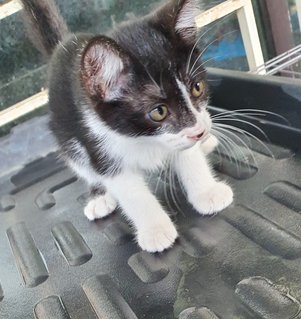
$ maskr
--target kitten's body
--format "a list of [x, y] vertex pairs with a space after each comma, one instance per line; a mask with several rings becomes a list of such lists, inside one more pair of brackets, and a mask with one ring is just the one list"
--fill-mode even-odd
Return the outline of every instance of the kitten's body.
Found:
[[[121, 26], [106, 36], [78, 35], [67, 35], [67, 29], [52, 3], [35, 0], [23, 1], [31, 24], [39, 37], [38, 46], [49, 55], [54, 51], [50, 63], [49, 92], [49, 103], [51, 111], [51, 128], [62, 150], [62, 155], [70, 166], [87, 181], [93, 190], [94, 195], [85, 209], [85, 214], [90, 220], [106, 216], [114, 210], [118, 203], [137, 230], [137, 239], [140, 246], [150, 252], [161, 251], [171, 246], [177, 236], [176, 229], [160, 204], [149, 190], [143, 179], [143, 172], [160, 169], [172, 156], [174, 168], [187, 193], [188, 199], [197, 211], [203, 214], [211, 214], [222, 209], [231, 203], [233, 194], [228, 185], [215, 181], [204, 155], [215, 146], [216, 140], [212, 137], [205, 141], [202, 150], [199, 141], [204, 141], [209, 135], [211, 120], [205, 108], [208, 100], [208, 94], [205, 82], [205, 73], [198, 59], [198, 51], [193, 49], [196, 39], [196, 28], [194, 20], [197, 7], [194, 0], [171, 1], [156, 12], [144, 18]], [[45, 18], [44, 25], [37, 23], [36, 15]], [[195, 66], [191, 73], [191, 64]]]

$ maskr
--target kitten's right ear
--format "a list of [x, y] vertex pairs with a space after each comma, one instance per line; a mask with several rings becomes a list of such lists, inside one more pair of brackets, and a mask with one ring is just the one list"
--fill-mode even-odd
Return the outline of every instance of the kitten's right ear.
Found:
[[106, 101], [111, 100], [117, 97], [122, 87], [127, 81], [126, 70], [128, 65], [129, 59], [114, 41], [109, 38], [101, 36], [102, 37], [97, 37], [91, 40], [86, 47], [82, 55], [81, 66], [81, 79], [84, 87], [90, 97], [98, 100], [101, 99]]
[[182, 43], [189, 46], [194, 45], [197, 36], [197, 32], [196, 17], [201, 11], [199, 4], [199, 0], [170, 0], [156, 11], [155, 12], [152, 19], [155, 24], [161, 28], [170, 35], [173, 39]]

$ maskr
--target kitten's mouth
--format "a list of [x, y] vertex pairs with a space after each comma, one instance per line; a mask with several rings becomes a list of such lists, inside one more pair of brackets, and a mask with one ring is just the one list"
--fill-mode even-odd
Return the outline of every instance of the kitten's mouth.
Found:
[[198, 142], [196, 141], [200, 141], [204, 142], [209, 136], [209, 132], [204, 130], [204, 131], [201, 132], [197, 134], [192, 136], [188, 136], [188, 138], [192, 140]]

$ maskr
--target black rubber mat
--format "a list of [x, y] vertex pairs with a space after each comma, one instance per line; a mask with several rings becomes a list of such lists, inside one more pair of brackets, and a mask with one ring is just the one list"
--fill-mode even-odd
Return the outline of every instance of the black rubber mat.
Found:
[[[255, 318], [272, 319], [286, 319], [301, 318], [301, 152], [301, 102], [296, 97], [301, 90], [296, 83], [279, 80], [261, 80], [255, 77], [211, 72], [215, 82], [212, 113], [216, 113], [228, 103], [229, 109], [236, 108], [240, 100], [245, 108], [259, 107], [270, 111], [274, 104], [274, 111], [286, 116], [293, 123], [291, 127], [274, 122], [272, 118], [257, 123], [267, 131], [272, 142], [269, 146], [275, 158], [258, 142], [250, 143], [255, 158], [237, 152], [237, 162], [223, 154], [223, 148], [211, 155], [218, 176], [228, 180], [235, 192], [235, 201], [233, 205], [215, 217], [201, 217], [187, 204], [183, 195], [176, 188], [177, 205], [172, 204], [170, 191], [163, 179], [159, 184], [158, 195], [167, 207], [170, 203], [170, 212], [179, 228], [180, 238], [171, 250], [158, 254], [142, 253], [134, 242], [131, 230], [118, 212], [103, 220], [89, 222], [83, 214], [83, 206], [87, 197], [87, 187], [56, 159], [54, 154], [28, 165], [5, 180], [1, 180], [0, 220], [0, 318], [7, 319], [35, 318], [40, 319], [121, 319], [150, 318], [159, 319], [171, 318], [190, 319], [251, 319]], [[277, 98], [271, 93], [272, 89], [281, 95]], [[158, 182], [154, 176], [150, 183], [154, 185]], [[233, 87], [225, 95], [225, 89]], [[260, 89], [255, 98], [252, 94]]]

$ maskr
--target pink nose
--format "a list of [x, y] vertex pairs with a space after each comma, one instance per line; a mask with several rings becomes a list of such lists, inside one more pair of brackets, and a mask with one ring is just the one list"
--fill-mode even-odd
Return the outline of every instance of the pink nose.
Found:
[[205, 131], [202, 132], [196, 135], [191, 136], [187, 136], [190, 138], [196, 141], [200, 140], [203, 136], [205, 132]]

